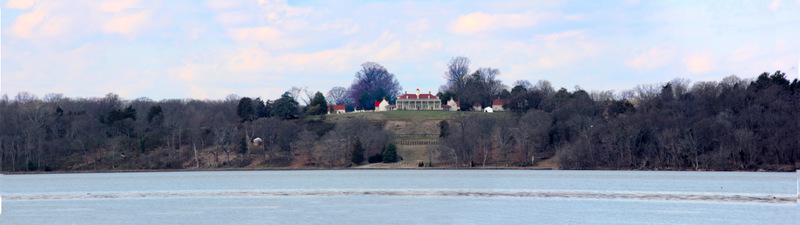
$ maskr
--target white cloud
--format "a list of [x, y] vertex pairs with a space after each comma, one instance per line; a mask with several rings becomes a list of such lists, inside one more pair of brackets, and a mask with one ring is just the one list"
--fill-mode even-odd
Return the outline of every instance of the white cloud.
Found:
[[101, 11], [114, 13], [118, 13], [124, 10], [135, 7], [138, 4], [138, 0], [117, 0], [119, 1], [115, 1], [105, 2], [101, 4], [100, 5], [98, 9]]
[[215, 17], [215, 21], [219, 23], [224, 26], [228, 26], [235, 25], [247, 22], [253, 20], [253, 15], [248, 12], [244, 11], [234, 11], [230, 12], [224, 12], [220, 13]]
[[656, 69], [661, 68], [667, 65], [672, 62], [677, 53], [675, 49], [671, 45], [667, 44], [663, 44], [658, 46], [655, 46], [646, 51], [639, 53], [631, 59], [627, 60], [625, 64], [629, 67], [638, 70], [643, 70], [647, 71]]
[[11, 0], [7, 2], [6, 7], [6, 8], [19, 9], [28, 9], [32, 7], [36, 2], [35, 0]]
[[220, 11], [227, 10], [240, 7], [245, 3], [241, 0], [209, 0], [205, 3], [209, 8], [215, 11]]
[[465, 15], [460, 15], [450, 27], [450, 31], [451, 31], [457, 34], [470, 34], [486, 30], [513, 29], [525, 28], [537, 25], [543, 22], [556, 19], [560, 19], [575, 20], [580, 18], [576, 16], [566, 16], [559, 13], [538, 13], [528, 12], [516, 14], [488, 14], [480, 12], [477, 12]]
[[115, 16], [106, 22], [103, 27], [103, 31], [110, 33], [118, 33], [127, 36], [136, 35], [139, 30], [142, 29], [152, 14], [152, 11], [143, 11], [136, 13], [123, 13]]
[[258, 0], [259, 10], [260, 10], [259, 15], [266, 15], [267, 22], [278, 23], [282, 23], [286, 20], [290, 18], [309, 14], [313, 11], [312, 8], [294, 7], [290, 6], [285, 0], [276, 0], [272, 1], [262, 0]]
[[565, 39], [585, 37], [584, 32], [581, 30], [570, 30], [572, 31], [568, 31], [553, 33], [542, 35], [537, 35], [535, 39], [539, 40], [540, 41], [560, 41]]
[[274, 28], [265, 26], [263, 27], [256, 27], [238, 28], [230, 29], [228, 33], [231, 38], [237, 41], [244, 41], [248, 40], [255, 41], [263, 41], [277, 38], [281, 32]]

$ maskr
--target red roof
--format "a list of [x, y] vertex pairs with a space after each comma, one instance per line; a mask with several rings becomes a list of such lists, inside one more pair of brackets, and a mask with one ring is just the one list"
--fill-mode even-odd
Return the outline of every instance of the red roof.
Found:
[[405, 94], [399, 97], [399, 99], [439, 99], [438, 98], [438, 96], [430, 94], [420, 94], [418, 98], [416, 94]]
[[508, 103], [510, 101], [507, 99], [497, 99], [493, 100], [492, 106], [493, 105], [504, 105]]
[[346, 109], [345, 105], [334, 105], [334, 110], [346, 110]]
[[457, 107], [460, 107], [460, 102], [458, 101], [452, 100], [452, 97], [451, 100], [455, 102]]
[[379, 101], [375, 101], [375, 106], [376, 108], [379, 107], [379, 106], [381, 102]]

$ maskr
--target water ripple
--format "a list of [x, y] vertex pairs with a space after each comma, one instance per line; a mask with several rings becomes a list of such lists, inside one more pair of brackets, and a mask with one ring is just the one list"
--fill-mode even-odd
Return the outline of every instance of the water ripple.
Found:
[[190, 192], [136, 192], [104, 193], [80, 193], [25, 195], [3, 195], [2, 200], [61, 200], [94, 199], [141, 198], [185, 198], [208, 197], [298, 197], [357, 196], [416, 197], [471, 197], [484, 198], [507, 197], [518, 198], [579, 199], [637, 200], [642, 201], [678, 201], [701, 202], [750, 203], [777, 204], [795, 204], [798, 200], [798, 196], [786, 195], [775, 195], [704, 193], [674, 193], [652, 192], [603, 192], [581, 191], [505, 191], [483, 190], [476, 191], [464, 190], [314, 190], [284, 191], [277, 190], [273, 191], [212, 191]]

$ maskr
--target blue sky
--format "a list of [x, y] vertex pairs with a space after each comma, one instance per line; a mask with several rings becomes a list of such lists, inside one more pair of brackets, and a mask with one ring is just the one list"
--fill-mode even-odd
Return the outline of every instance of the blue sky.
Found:
[[146, 97], [156, 100], [178, 98], [221, 99], [229, 94], [274, 99], [293, 86], [326, 92], [334, 86], [349, 86], [361, 63], [368, 61], [380, 63], [395, 75], [405, 90], [437, 91], [449, 60], [456, 56], [466, 56], [472, 60], [471, 69], [494, 67], [501, 71], [500, 79], [509, 85], [517, 80], [549, 80], [555, 88], [564, 87], [571, 90], [577, 85], [587, 90], [612, 90], [619, 92], [641, 84], [664, 82], [678, 77], [696, 81], [717, 81], [732, 74], [747, 79], [766, 71], [783, 70], [791, 78], [797, 78], [800, 65], [800, 0], [734, 1], [372, 1], [171, 0], [159, 1], [144, 0], [84, 1], [2, 0], [0, 4], [2, 11], [2, 59], [0, 92], [12, 97], [22, 90], [41, 96], [48, 93], [62, 93], [69, 97], [91, 97], [113, 92], [127, 99]]

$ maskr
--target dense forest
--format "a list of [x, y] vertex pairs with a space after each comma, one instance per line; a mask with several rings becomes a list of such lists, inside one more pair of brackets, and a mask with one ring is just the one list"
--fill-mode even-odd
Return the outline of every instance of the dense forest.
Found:
[[642, 85], [614, 96], [611, 92], [587, 92], [578, 88], [571, 92], [563, 88], [557, 91], [553, 90], [545, 80], [533, 85], [523, 82], [512, 89], [512, 97], [506, 107], [516, 114], [510, 119], [481, 116], [476, 114], [458, 118], [444, 123], [441, 143], [436, 150], [441, 157], [449, 159], [461, 166], [477, 166], [496, 163], [512, 165], [530, 165], [555, 156], [561, 169], [628, 169], [651, 170], [795, 170], [800, 159], [800, 84], [796, 78], [791, 84], [779, 70], [773, 74], [763, 73], [754, 80], [743, 80], [732, 75], [719, 82], [697, 82], [691, 85], [688, 80], [676, 79], [662, 84]]
[[[621, 92], [588, 92], [579, 88], [554, 90], [547, 81], [536, 82], [518, 81], [509, 89], [494, 77], [500, 72], [491, 68], [481, 68], [470, 74], [468, 68], [462, 68], [465, 58], [454, 58], [445, 77], [448, 82], [440, 88], [439, 98], [461, 100], [463, 110], [470, 110], [472, 104], [485, 105], [493, 99], [502, 98], [509, 99], [501, 116], [478, 113], [455, 113], [453, 118], [440, 121], [440, 135], [438, 144], [428, 149], [426, 165], [446, 165], [458, 167], [499, 166], [534, 166], [543, 160], [554, 158], [562, 169], [717, 170], [794, 170], [800, 158], [800, 82], [787, 80], [783, 72], [764, 73], [754, 79], [741, 79], [731, 75], [718, 82], [695, 82], [679, 79], [659, 84], [643, 85]], [[395, 78], [380, 65], [364, 63], [364, 70], [358, 72], [353, 86], [363, 85], [372, 72], [377, 71], [379, 80], [393, 88], [361, 88], [365, 94], [356, 94], [338, 86], [339, 96], [306, 93], [307, 99], [299, 98], [302, 89], [294, 88], [277, 99], [267, 100], [231, 95], [222, 100], [171, 99], [156, 101], [145, 98], [126, 100], [113, 93], [97, 98], [69, 98], [59, 94], [48, 94], [41, 98], [26, 92], [0, 97], [0, 168], [4, 171], [67, 171], [214, 168], [271, 168], [346, 167], [379, 157], [389, 149], [394, 150], [392, 133], [384, 129], [385, 122], [359, 118], [333, 121], [326, 120], [325, 114], [329, 105], [350, 102], [356, 108], [373, 99], [396, 96], [400, 87]]]

